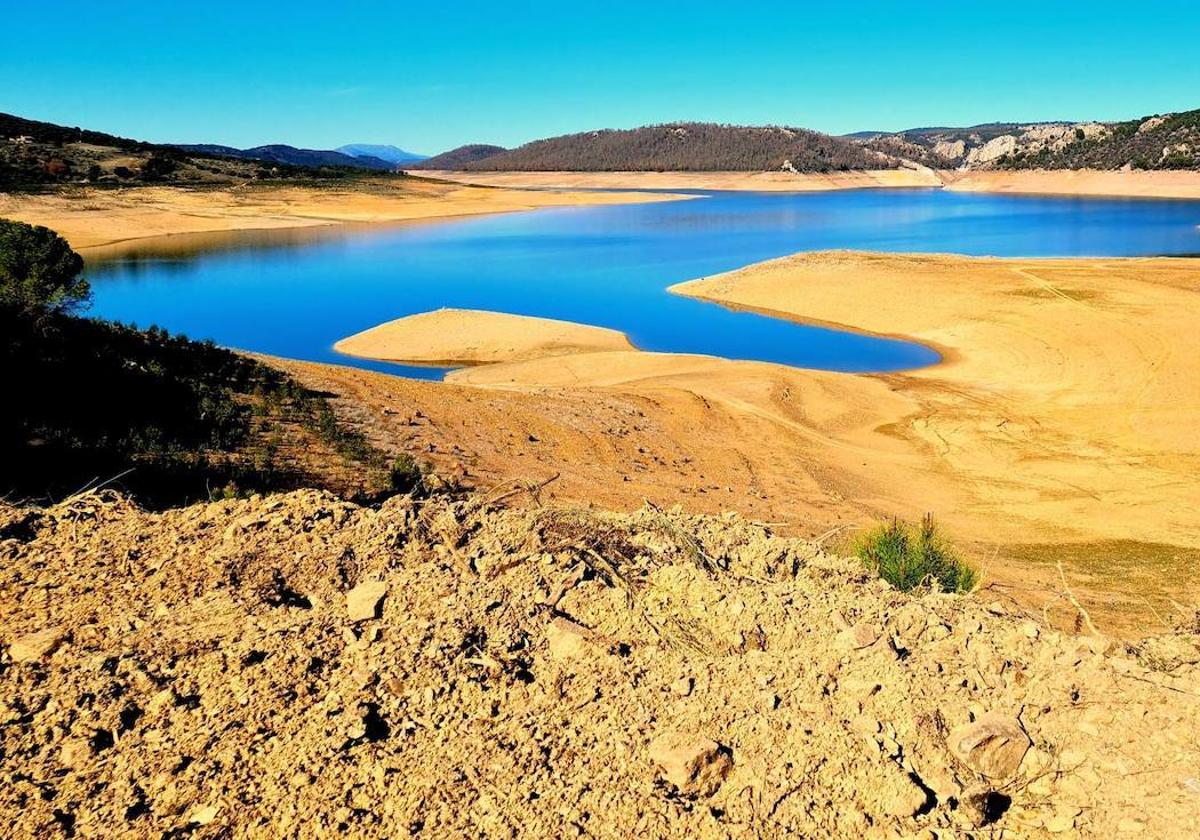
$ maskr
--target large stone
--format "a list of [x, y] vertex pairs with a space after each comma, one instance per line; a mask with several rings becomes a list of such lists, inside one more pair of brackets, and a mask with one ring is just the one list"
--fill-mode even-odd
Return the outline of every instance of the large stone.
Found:
[[9, 653], [14, 662], [31, 662], [38, 661], [54, 652], [66, 636], [66, 631], [59, 627], [47, 627], [42, 630], [22, 636], [11, 643]]
[[1015, 776], [1023, 758], [1032, 744], [1031, 740], [1015, 718], [995, 712], [987, 712], [975, 721], [955, 728], [949, 735], [949, 746], [952, 752], [963, 764], [991, 780], [1006, 781]]
[[582, 656], [597, 649], [596, 638], [594, 633], [582, 625], [560, 616], [553, 619], [547, 627], [547, 640], [550, 653], [553, 658], [559, 660], [567, 660]]
[[876, 809], [887, 815], [901, 818], [911, 816], [924, 809], [930, 797], [913, 779], [898, 766], [890, 762], [884, 766], [878, 778], [872, 779], [871, 790], [864, 792]]
[[649, 755], [662, 777], [685, 795], [707, 797], [716, 792], [732, 768], [733, 761], [731, 752], [711, 739], [686, 733], [670, 732], [657, 737], [649, 746]]
[[355, 586], [347, 595], [347, 609], [349, 619], [354, 622], [369, 620], [378, 617], [380, 604], [387, 593], [388, 588], [387, 584], [381, 581], [366, 581]]

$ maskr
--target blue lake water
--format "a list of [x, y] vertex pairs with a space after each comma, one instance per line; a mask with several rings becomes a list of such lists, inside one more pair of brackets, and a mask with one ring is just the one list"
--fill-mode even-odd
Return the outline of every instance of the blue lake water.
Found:
[[917, 344], [784, 321], [668, 294], [666, 286], [800, 251], [834, 248], [1004, 256], [1118, 256], [1200, 254], [1200, 201], [978, 195], [912, 189], [793, 194], [713, 192], [692, 200], [581, 208], [561, 208], [424, 223], [172, 237], [132, 244], [117, 255], [89, 259], [95, 316], [147, 326], [153, 324], [228, 346], [299, 359], [352, 365], [425, 378], [440, 378], [442, 370], [356, 360], [333, 352], [334, 341], [390, 319], [443, 307], [474, 308], [562, 319], [619, 329], [644, 350], [707, 354], [839, 371], [878, 372], [914, 368], [937, 362], [936, 352]]

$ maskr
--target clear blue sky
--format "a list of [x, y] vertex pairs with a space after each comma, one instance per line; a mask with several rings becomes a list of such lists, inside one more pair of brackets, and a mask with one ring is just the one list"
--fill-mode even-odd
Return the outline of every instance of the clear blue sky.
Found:
[[1120, 118], [1200, 107], [1200, 5], [1191, 2], [1065, 2], [939, 3], [919, 2], [773, 3], [633, 2], [427, 3], [319, 2], [66, 0], [50, 3], [6, 1], [0, 28], [0, 111], [162, 142], [212, 142], [243, 146], [274, 142], [326, 149], [349, 142], [387, 142], [428, 154], [471, 141], [514, 145], [539, 137], [600, 127], [626, 127], [677, 120], [800, 125], [833, 133], [1005, 120]]

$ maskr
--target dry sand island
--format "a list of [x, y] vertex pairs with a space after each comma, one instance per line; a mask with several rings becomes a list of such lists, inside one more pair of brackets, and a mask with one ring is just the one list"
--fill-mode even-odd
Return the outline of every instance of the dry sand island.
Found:
[[421, 364], [480, 364], [523, 360], [568, 354], [633, 349], [628, 339], [618, 331], [551, 319], [509, 315], [473, 310], [441, 309], [436, 311], [400, 318], [338, 341], [334, 349], [348, 355], [387, 361], [400, 361]]

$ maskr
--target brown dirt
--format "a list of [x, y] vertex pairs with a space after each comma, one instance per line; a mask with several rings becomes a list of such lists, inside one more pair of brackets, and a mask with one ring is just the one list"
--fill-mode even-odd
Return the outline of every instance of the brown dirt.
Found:
[[[952, 837], [1193, 837], [1200, 790], [1200, 638], [1196, 624], [1133, 646], [1065, 636], [978, 597], [901, 594], [865, 576], [861, 566], [733, 517], [705, 518], [647, 508], [628, 516], [560, 507], [501, 509], [478, 495], [463, 501], [393, 499], [378, 509], [360, 508], [314, 490], [148, 513], [106, 493], [78, 497], [45, 511], [0, 506], [0, 799], [7, 837], [256, 837], [341, 835], [355, 837]], [[378, 606], [364, 582], [381, 582], [386, 593]]]

